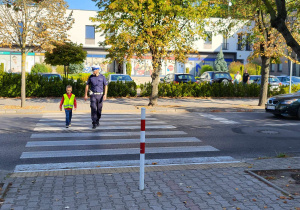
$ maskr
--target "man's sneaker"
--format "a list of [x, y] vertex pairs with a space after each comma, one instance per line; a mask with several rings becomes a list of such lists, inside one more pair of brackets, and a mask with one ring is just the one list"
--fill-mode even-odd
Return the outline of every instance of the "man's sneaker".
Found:
[[96, 124], [93, 124], [92, 129], [96, 129]]
[[69, 126], [66, 126], [66, 128], [69, 128]]
[[100, 123], [97, 123], [96, 126], [99, 127], [100, 125]]

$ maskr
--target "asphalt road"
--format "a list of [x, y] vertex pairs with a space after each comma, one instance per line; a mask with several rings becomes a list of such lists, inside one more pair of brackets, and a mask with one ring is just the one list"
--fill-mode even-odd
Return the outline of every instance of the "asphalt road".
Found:
[[[74, 164], [73, 168], [113, 167], [124, 164], [131, 165], [136, 164], [129, 161], [139, 161], [139, 127], [139, 115], [122, 116], [108, 116], [103, 118], [100, 130], [92, 130], [88, 114], [73, 117], [73, 127], [67, 131], [64, 127], [63, 116], [47, 114], [48, 115], [2, 115], [0, 122], [0, 170], [15, 171], [17, 166], [18, 170], [25, 171], [37, 170], [41, 168], [48, 169], [65, 169]], [[300, 128], [300, 121], [293, 118], [276, 118], [269, 114], [252, 112], [234, 113], [215, 112], [211, 113], [151, 114], [147, 115], [147, 126], [152, 126], [146, 130], [147, 137], [146, 141], [151, 138], [152, 143], [148, 143], [146, 147], [146, 158], [151, 162], [174, 164], [181, 160], [186, 159], [183, 163], [197, 162], [200, 157], [202, 162], [211, 161], [237, 161], [247, 158], [274, 157], [280, 154], [286, 154], [294, 156], [300, 156]]]

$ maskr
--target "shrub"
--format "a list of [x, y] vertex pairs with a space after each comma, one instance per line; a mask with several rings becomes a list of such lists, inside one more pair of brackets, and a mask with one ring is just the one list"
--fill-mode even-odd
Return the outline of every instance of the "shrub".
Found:
[[37, 74], [35, 73], [47, 73], [52, 72], [52, 68], [51, 70], [48, 68], [47, 67], [45, 64], [36, 63], [33, 67], [32, 66], [31, 73]]
[[231, 62], [228, 68], [229, 68], [229, 70], [230, 74], [236, 75], [235, 74], [238, 72], [236, 71], [240, 71], [241, 76], [243, 74], [240, 67], [244, 65], [243, 64], [239, 62]]
[[207, 71], [213, 71], [213, 67], [209, 65], [203, 65], [200, 72], [202, 74]]
[[131, 75], [132, 66], [130, 62], [126, 62], [126, 75], [127, 73], [130, 77]]
[[124, 82], [118, 81], [116, 82], [110, 82], [108, 86], [108, 97], [125, 97], [130, 96], [132, 97], [137, 95], [137, 88], [136, 83], [132, 81], [123, 83]]
[[[260, 68], [258, 67], [259, 65], [252, 63], [248, 63], [245, 65], [245, 69], [247, 69], [248, 73], [248, 74], [252, 75], [256, 75], [258, 73], [257, 69], [258, 70], [259, 69], [260, 71]], [[260, 72], [259, 70], [259, 72], [259, 74]]]
[[0, 73], [3, 72], [4, 72], [4, 63], [0, 63]]

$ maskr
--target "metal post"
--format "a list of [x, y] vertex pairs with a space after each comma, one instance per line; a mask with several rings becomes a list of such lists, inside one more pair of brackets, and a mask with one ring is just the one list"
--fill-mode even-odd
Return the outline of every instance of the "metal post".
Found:
[[290, 65], [290, 75], [289, 88], [289, 93], [291, 93], [291, 87], [292, 83], [291, 85], [292, 81], [292, 69], [293, 63], [292, 65], [292, 60], [290, 60], [291, 64]]
[[145, 158], [145, 124], [146, 110], [147, 109], [143, 108], [141, 110], [141, 123], [140, 140], [140, 179], [139, 188], [140, 190], [144, 190], [144, 176]]

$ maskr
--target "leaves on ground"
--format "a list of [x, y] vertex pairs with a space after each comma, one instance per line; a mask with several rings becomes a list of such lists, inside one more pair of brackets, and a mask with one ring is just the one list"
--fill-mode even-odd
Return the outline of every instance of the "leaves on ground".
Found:
[[161, 192], [157, 192], [157, 196], [160, 197], [162, 196], [162, 193]]

